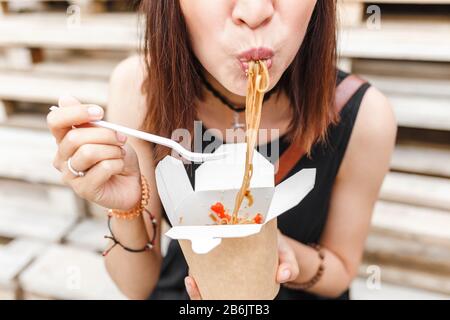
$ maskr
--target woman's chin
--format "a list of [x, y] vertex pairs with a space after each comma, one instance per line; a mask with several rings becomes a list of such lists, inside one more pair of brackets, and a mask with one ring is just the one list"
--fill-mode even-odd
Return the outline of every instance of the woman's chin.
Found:
[[227, 81], [226, 83], [222, 83], [225, 89], [234, 94], [240, 96], [246, 96], [247, 88], [247, 81], [246, 77], [241, 78], [243, 79], [237, 79], [233, 81]]

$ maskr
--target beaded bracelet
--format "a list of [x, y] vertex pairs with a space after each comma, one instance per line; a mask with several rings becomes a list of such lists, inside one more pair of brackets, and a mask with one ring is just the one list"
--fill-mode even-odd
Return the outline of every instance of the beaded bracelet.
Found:
[[319, 266], [314, 276], [309, 280], [305, 282], [297, 284], [298, 283], [285, 283], [284, 286], [290, 289], [299, 290], [305, 290], [310, 288], [317, 284], [321, 278], [323, 274], [325, 269], [324, 265], [324, 261], [325, 255], [323, 251], [321, 246], [318, 244], [310, 244], [311, 247], [317, 251], [320, 262]]
[[[108, 210], [108, 227], [110, 234], [110, 236], [105, 235], [104, 237], [113, 241], [113, 245], [108, 249], [103, 252], [103, 256], [105, 256], [117, 245], [118, 245], [128, 252], [137, 253], [142, 252], [153, 249], [155, 243], [157, 231], [157, 221], [148, 209], [145, 208], [148, 203], [149, 195], [149, 189], [147, 181], [144, 175], [141, 175], [141, 200], [133, 209], [124, 211], [125, 210], [111, 209]], [[151, 222], [153, 230], [153, 234], [152, 238], [143, 248], [139, 249], [128, 248], [121, 243], [115, 236], [112, 230], [111, 225], [111, 218], [114, 217], [120, 219], [132, 219], [142, 215], [143, 212], [146, 212], [150, 217]]]
[[147, 181], [144, 175], [141, 175], [141, 199], [139, 203], [133, 208], [129, 210], [110, 209], [108, 210], [108, 214], [120, 219], [127, 219], [127, 220], [135, 218], [141, 215], [143, 212], [145, 208], [148, 203], [149, 197], [149, 189]]
[[150, 216], [151, 224], [153, 229], [153, 233], [152, 238], [143, 248], [137, 249], [130, 248], [124, 245], [118, 240], [117, 239], [114, 234], [111, 227], [111, 220], [112, 216], [108, 214], [108, 228], [111, 235], [109, 236], [106, 235], [103, 237], [112, 240], [113, 242], [112, 246], [103, 252], [102, 255], [105, 256], [117, 245], [121, 247], [126, 251], [133, 253], [139, 253], [147, 251], [153, 249], [153, 248], [155, 244], [157, 232], [157, 221], [155, 217], [154, 217], [148, 209], [144, 208], [144, 211]]

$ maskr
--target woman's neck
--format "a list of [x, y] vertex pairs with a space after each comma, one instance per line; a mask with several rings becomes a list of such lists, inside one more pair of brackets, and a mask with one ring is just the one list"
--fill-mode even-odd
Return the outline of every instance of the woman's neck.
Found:
[[[202, 121], [205, 126], [210, 129], [217, 129], [223, 132], [228, 129], [232, 129], [236, 121], [236, 112], [232, 110], [216, 97], [209, 91], [205, 89], [203, 100], [197, 102], [197, 118]], [[279, 130], [280, 135], [284, 134], [287, 130], [290, 123], [291, 115], [291, 110], [289, 107], [289, 101], [286, 95], [281, 91], [272, 95], [268, 100], [264, 102], [262, 112], [260, 129], [274, 129]], [[221, 95], [236, 107], [244, 107], [246, 98], [247, 97], [234, 94], [225, 88], [212, 76], [205, 71], [205, 80]], [[245, 112], [240, 112], [238, 121], [243, 124], [245, 123]]]
[[216, 91], [223, 97], [227, 99], [231, 104], [237, 107], [245, 107], [245, 105], [246, 97], [244, 96], [237, 95], [229, 91], [224, 87], [211, 75], [207, 72], [205, 70], [205, 79], [214, 89]]

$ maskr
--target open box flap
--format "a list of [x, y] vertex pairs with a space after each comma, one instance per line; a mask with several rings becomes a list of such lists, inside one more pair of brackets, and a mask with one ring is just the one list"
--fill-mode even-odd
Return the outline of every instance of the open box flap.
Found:
[[181, 160], [176, 159], [170, 156], [167, 156], [160, 161], [155, 170], [155, 175], [158, 192], [162, 203], [171, 223], [178, 221], [178, 217], [175, 216], [175, 213], [180, 206], [184, 203], [186, 198], [191, 197], [194, 193], [194, 191], [188, 177], [183, 164]]
[[[245, 167], [246, 147], [245, 143], [237, 144], [222, 144], [214, 153], [227, 153], [226, 157], [222, 159], [212, 161], [208, 161], [199, 166], [196, 170], [195, 175], [195, 191], [214, 190], [239, 189], [241, 185]], [[249, 188], [270, 187], [274, 187], [274, 166], [262, 155], [255, 151], [253, 157], [253, 174]]]
[[207, 253], [220, 244], [222, 238], [227, 238], [246, 237], [258, 233], [261, 229], [263, 225], [261, 224], [253, 224], [249, 225], [226, 225], [204, 226], [191, 226], [173, 227], [165, 234], [172, 239], [186, 239], [191, 241], [193, 251], [198, 254], [203, 254]]
[[303, 169], [291, 177], [276, 186], [275, 191], [269, 211], [267, 215], [266, 222], [276, 217], [299, 204], [306, 195], [314, 188], [316, 175], [316, 169]]

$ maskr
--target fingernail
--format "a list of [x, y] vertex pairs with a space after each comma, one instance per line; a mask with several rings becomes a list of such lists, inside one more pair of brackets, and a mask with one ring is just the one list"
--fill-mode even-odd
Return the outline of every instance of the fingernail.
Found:
[[97, 106], [93, 106], [88, 108], [88, 113], [91, 118], [96, 119], [101, 118], [103, 115], [103, 109]]
[[188, 292], [191, 291], [191, 285], [189, 280], [187, 279], [185, 279], [185, 285]]
[[123, 143], [127, 140], [127, 136], [119, 132], [116, 132], [116, 136], [118, 141], [122, 143]]
[[284, 281], [288, 280], [291, 276], [291, 273], [289, 269], [285, 269], [284, 271], [283, 269], [281, 276], [281, 280]]

